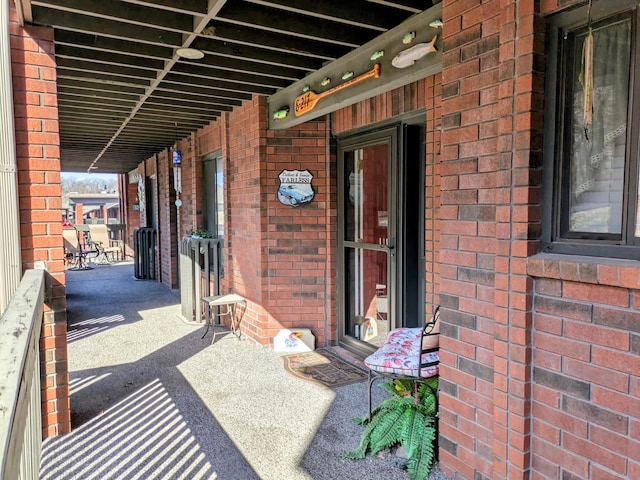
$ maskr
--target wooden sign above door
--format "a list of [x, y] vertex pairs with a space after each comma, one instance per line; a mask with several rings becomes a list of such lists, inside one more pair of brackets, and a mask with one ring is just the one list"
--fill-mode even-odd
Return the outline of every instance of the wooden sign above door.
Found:
[[325, 66], [290, 86], [268, 97], [269, 129], [285, 129], [318, 117], [363, 100], [438, 73], [442, 70], [442, 24], [441, 19], [442, 7], [440, 3], [410, 18], [397, 27], [382, 34], [373, 40]]
[[297, 97], [294, 103], [294, 111], [296, 116], [300, 116], [311, 111], [321, 99], [337, 92], [338, 91], [372, 77], [377, 78], [380, 76], [380, 64], [375, 64], [372, 70], [349, 80], [344, 83], [330, 89], [319, 94], [315, 94], [313, 91], [309, 90]]

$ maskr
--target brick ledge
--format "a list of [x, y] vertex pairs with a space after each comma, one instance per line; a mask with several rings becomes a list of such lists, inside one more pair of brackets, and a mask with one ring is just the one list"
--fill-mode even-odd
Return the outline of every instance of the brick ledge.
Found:
[[577, 256], [561, 254], [539, 253], [527, 259], [527, 274], [533, 277], [549, 278], [577, 282], [635, 289], [640, 289], [640, 261], [607, 258], [601, 257]]

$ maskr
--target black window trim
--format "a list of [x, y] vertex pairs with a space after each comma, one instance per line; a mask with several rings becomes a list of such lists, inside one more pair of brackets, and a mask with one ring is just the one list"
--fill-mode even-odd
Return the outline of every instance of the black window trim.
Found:
[[[562, 102], [565, 95], [561, 90], [566, 84], [563, 68], [560, 63], [563, 59], [563, 32], [579, 30], [582, 26], [586, 27], [588, 3], [585, 3], [578, 7], [555, 14], [548, 18], [545, 50], [547, 55], [545, 94], [545, 110], [543, 156], [542, 197], [542, 248], [544, 252], [627, 259], [640, 259], [640, 241], [632, 236], [635, 223], [631, 221], [635, 216], [630, 213], [624, 213], [622, 233], [623, 242], [606, 238], [601, 240], [560, 237], [560, 201], [558, 194], [561, 180], [560, 169], [568, 163], [563, 161], [565, 149], [562, 134], [564, 127], [564, 106]], [[631, 168], [637, 168], [640, 160], [630, 161], [629, 154], [640, 155], [639, 135], [640, 125], [640, 96], [633, 93], [640, 90], [640, 62], [637, 57], [639, 36], [638, 25], [640, 11], [637, 0], [602, 0], [593, 2], [591, 13], [594, 23], [631, 12], [633, 38], [631, 56], [630, 80], [632, 87], [629, 94], [630, 116], [628, 121], [627, 142], [628, 147], [625, 162], [625, 173], [628, 179], [627, 190], [624, 196], [624, 212], [631, 212], [628, 202], [635, 206], [636, 202], [633, 192], [638, 192], [638, 174], [629, 175]], [[631, 239], [631, 244], [623, 244], [625, 238]]]

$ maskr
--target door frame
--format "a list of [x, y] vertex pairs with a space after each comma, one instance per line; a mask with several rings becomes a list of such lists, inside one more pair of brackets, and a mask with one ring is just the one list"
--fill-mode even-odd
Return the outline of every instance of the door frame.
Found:
[[[337, 329], [338, 343], [352, 352], [365, 356], [376, 350], [374, 346], [349, 335], [344, 331], [347, 323], [345, 285], [346, 276], [344, 230], [344, 206], [346, 191], [344, 164], [345, 152], [389, 142], [389, 190], [389, 241], [393, 249], [389, 250], [388, 265], [388, 281], [387, 294], [390, 329], [402, 326], [414, 326], [420, 324], [419, 318], [424, 318], [425, 306], [425, 274], [424, 270], [425, 250], [424, 216], [425, 166], [425, 116], [418, 114], [382, 127], [338, 137], [337, 171], [338, 175], [337, 190], [338, 219], [337, 232]], [[413, 301], [417, 303], [416, 310], [409, 319], [401, 298], [407, 293], [404, 283], [408, 277], [404, 267], [407, 246], [406, 225], [408, 221], [412, 221], [417, 234], [417, 245], [418, 255], [413, 255], [411, 260], [417, 263], [417, 276], [415, 280], [418, 284]], [[410, 176], [419, 171], [419, 181], [414, 185], [413, 198], [417, 203], [414, 209], [421, 213], [418, 219], [405, 219], [407, 197], [403, 189], [409, 153], [417, 156], [418, 165], [412, 165]], [[406, 138], [410, 138], [406, 128], [411, 125], [417, 125], [421, 127], [418, 140], [413, 129], [413, 143], [407, 152]]]

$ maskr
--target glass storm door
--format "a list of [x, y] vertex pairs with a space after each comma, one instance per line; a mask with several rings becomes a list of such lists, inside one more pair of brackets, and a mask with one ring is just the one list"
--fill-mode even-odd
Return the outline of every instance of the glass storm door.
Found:
[[372, 351], [383, 343], [389, 330], [401, 326], [413, 326], [421, 324], [420, 319], [424, 313], [424, 168], [423, 128], [404, 125], [342, 141], [339, 150], [339, 197], [340, 207], [338, 240], [339, 254], [339, 341], [343, 346], [362, 353]]
[[389, 215], [393, 195], [391, 165], [396, 147], [396, 134], [395, 129], [363, 139], [364, 144], [347, 146], [342, 151], [342, 186], [341, 193], [342, 213], [341, 246], [343, 279], [341, 308], [343, 313], [341, 339], [348, 342], [353, 340], [376, 346], [382, 343], [393, 323], [393, 278], [389, 273], [395, 269], [394, 242], [394, 217]]

